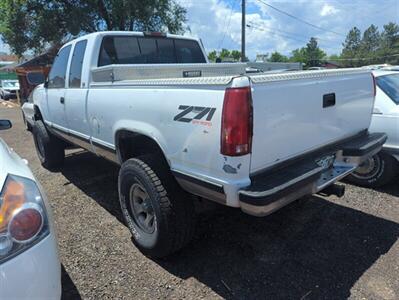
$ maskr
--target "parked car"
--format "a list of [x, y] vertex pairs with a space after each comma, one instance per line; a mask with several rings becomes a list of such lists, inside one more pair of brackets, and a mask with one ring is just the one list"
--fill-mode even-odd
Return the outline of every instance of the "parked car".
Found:
[[58, 167], [63, 163], [65, 146], [69, 144], [77, 145], [120, 165], [118, 186], [120, 203], [125, 220], [133, 235], [133, 240], [140, 250], [149, 256], [162, 257], [170, 254], [187, 244], [193, 232], [194, 222], [194, 201], [199, 198], [205, 198], [227, 206], [236, 207], [253, 216], [264, 216], [303, 196], [321, 192], [326, 195], [344, 196], [344, 187], [334, 183], [352, 172], [362, 161], [380, 150], [386, 139], [383, 133], [368, 134], [375, 92], [373, 76], [369, 70], [354, 69], [293, 72], [270, 74], [245, 74], [246, 64], [209, 64], [199, 40], [180, 36], [132, 32], [99, 32], [81, 37], [64, 45], [58, 53], [46, 82], [33, 90], [33, 135], [38, 156], [43, 166], [50, 169]]
[[381, 152], [367, 159], [348, 179], [351, 182], [362, 186], [371, 187], [379, 187], [392, 181], [395, 177], [399, 170], [399, 72], [377, 70], [372, 72], [376, 79], [376, 97], [372, 120], [369, 131], [374, 132], [386, 132], [388, 136], [387, 142], [385, 143]]
[[17, 98], [17, 91], [19, 91], [19, 84], [18, 80], [1, 80], [0, 83], [0, 98], [6, 100]]
[[[50, 213], [50, 207], [40, 186], [35, 179], [25, 162], [0, 138], [0, 259], [0, 299], [61, 299], [61, 271], [53, 222]], [[11, 123], [7, 120], [0, 120], [0, 130], [11, 128]]]

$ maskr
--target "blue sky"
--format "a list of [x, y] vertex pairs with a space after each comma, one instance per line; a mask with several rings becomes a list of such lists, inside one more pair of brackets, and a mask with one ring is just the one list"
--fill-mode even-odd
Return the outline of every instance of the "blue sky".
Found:
[[[247, 39], [246, 47], [249, 58], [254, 59], [257, 53], [270, 53], [276, 50], [287, 55], [294, 49], [304, 46], [311, 36], [318, 37], [319, 46], [329, 54], [340, 53], [342, 44], [348, 31], [355, 25], [363, 31], [372, 23], [382, 29], [383, 25], [391, 21], [399, 23], [399, 0], [308, 0], [286, 1], [268, 0], [247, 0], [247, 23], [253, 26], [246, 29]], [[241, 33], [241, 0], [178, 0], [187, 10], [188, 24], [191, 29], [191, 34], [201, 38], [207, 50], [226, 48], [231, 49], [240, 49]], [[329, 31], [319, 30], [280, 13], [264, 5], [262, 1], [287, 12], [299, 18]]]
[[[276, 50], [287, 55], [294, 49], [304, 46], [311, 36], [318, 37], [321, 48], [329, 54], [339, 53], [346, 34], [354, 25], [363, 30], [373, 23], [381, 29], [383, 24], [393, 21], [399, 23], [399, 0], [299, 0], [295, 1], [259, 0], [247, 0], [247, 21], [252, 27], [246, 29], [247, 35], [247, 55], [253, 60], [257, 53], [270, 53]], [[187, 9], [188, 25], [192, 31], [186, 34], [201, 38], [207, 50], [226, 48], [231, 49], [240, 49], [241, 33], [241, 0], [176, 0]], [[328, 30], [324, 31], [314, 28], [269, 8], [261, 2], [263, 1], [308, 22]], [[0, 51], [8, 50], [7, 46], [0, 42]]]

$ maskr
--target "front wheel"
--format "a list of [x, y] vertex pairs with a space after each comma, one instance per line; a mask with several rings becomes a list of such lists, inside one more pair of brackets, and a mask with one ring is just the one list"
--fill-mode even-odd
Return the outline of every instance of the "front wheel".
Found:
[[347, 178], [348, 181], [357, 185], [366, 187], [370, 187], [374, 188], [382, 186], [388, 183], [392, 180], [395, 175], [397, 171], [397, 161], [393, 157], [388, 154], [381, 152], [369, 158], [364, 162], [350, 175]]
[[161, 158], [147, 156], [136, 159], [130, 159], [122, 164], [119, 174], [118, 185], [121, 208], [124, 218], [133, 236], [133, 243], [146, 255], [159, 258], [167, 256], [177, 251], [186, 245], [190, 240], [193, 233], [195, 221], [194, 218], [194, 206], [191, 197], [187, 194], [178, 186], [166, 165]]
[[65, 146], [63, 141], [52, 135], [48, 132], [44, 124], [41, 120], [35, 122], [33, 129], [33, 134], [34, 142], [37, 154], [40, 161], [43, 166], [48, 169], [54, 169], [60, 167], [63, 163], [65, 155]]

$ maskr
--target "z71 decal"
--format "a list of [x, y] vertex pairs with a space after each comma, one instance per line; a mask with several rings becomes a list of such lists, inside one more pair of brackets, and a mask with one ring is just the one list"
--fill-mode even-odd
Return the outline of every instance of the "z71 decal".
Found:
[[178, 109], [183, 111], [181, 112], [174, 117], [174, 121], [184, 122], [188, 123], [205, 125], [208, 126], [212, 126], [211, 120], [216, 110], [216, 108], [206, 107], [201, 107], [184, 105], [180, 105]]

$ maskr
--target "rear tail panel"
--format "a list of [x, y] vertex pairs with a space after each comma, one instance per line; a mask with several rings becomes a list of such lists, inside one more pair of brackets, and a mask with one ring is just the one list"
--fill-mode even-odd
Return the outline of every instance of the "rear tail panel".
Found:
[[257, 172], [278, 163], [351, 136], [369, 127], [374, 102], [373, 87], [373, 80], [370, 71], [356, 70], [294, 72], [275, 75], [251, 76], [254, 119], [251, 164], [251, 173]]

